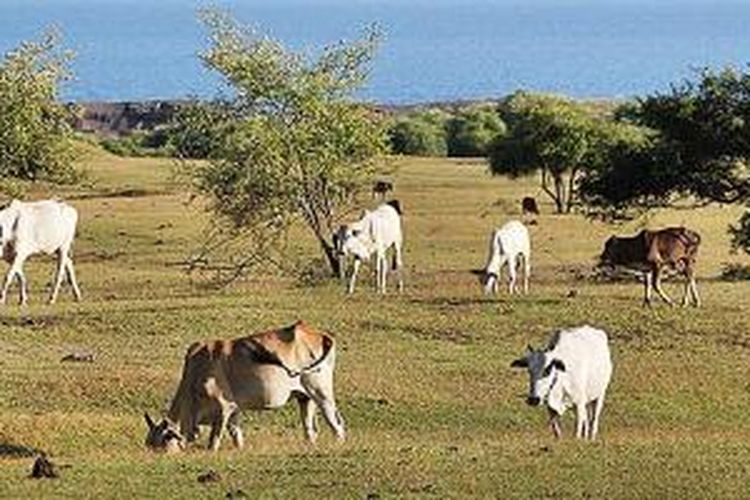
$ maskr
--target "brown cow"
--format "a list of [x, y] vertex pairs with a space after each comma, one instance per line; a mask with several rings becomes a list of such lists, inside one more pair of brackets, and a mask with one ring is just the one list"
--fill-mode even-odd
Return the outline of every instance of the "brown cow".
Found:
[[699, 233], [683, 227], [670, 227], [659, 230], [643, 230], [634, 237], [622, 237], [612, 236], [607, 240], [599, 265], [613, 268], [619, 266], [642, 272], [644, 276], [645, 292], [644, 301], [646, 305], [651, 305], [651, 290], [652, 286], [661, 298], [670, 305], [674, 305], [673, 301], [665, 294], [661, 287], [661, 279], [663, 268], [668, 267], [686, 276], [685, 293], [682, 300], [682, 306], [687, 305], [690, 297], [697, 308], [700, 304], [695, 277], [694, 267], [701, 239]]
[[199, 425], [211, 425], [209, 445], [212, 450], [217, 450], [225, 427], [237, 448], [243, 447], [244, 441], [238, 422], [240, 411], [244, 409], [262, 410], [282, 407], [292, 395], [298, 400], [306, 437], [312, 442], [316, 440], [315, 409], [319, 408], [338, 438], [343, 440], [345, 436], [344, 423], [336, 407], [333, 389], [333, 374], [335, 362], [335, 344], [332, 337], [316, 331], [301, 321], [288, 327], [236, 339], [194, 343], [187, 351], [183, 368], [182, 378], [165, 419], [158, 425], [145, 413], [149, 430], [145, 444], [152, 448], [176, 451], [184, 448], [185, 443], [197, 438]]

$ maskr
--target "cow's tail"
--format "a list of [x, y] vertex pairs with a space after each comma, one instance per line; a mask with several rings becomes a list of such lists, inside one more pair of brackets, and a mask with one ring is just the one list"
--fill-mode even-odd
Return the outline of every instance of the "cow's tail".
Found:
[[397, 200], [391, 200], [387, 202], [386, 203], [386, 204], [392, 207], [396, 211], [398, 215], [403, 215], [403, 213], [400, 202]]

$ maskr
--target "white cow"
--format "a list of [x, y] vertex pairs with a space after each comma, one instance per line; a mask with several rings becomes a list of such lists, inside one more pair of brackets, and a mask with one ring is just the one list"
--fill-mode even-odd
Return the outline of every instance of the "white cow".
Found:
[[[398, 285], [399, 291], [403, 291], [402, 266], [402, 252], [403, 236], [400, 216], [401, 211], [399, 202], [394, 200], [381, 205], [373, 211], [366, 211], [360, 220], [340, 228], [334, 236], [334, 245], [342, 262], [349, 254], [354, 257], [354, 265], [348, 286], [348, 293], [353, 293], [357, 275], [362, 261], [367, 261], [375, 254], [376, 280], [376, 287], [379, 293], [386, 293], [387, 259], [387, 253], [390, 248], [394, 248], [393, 263], [393, 270], [398, 272]], [[343, 261], [341, 267], [343, 272]]]
[[512, 362], [511, 367], [527, 367], [530, 377], [530, 384], [527, 404], [535, 406], [545, 401], [550, 417], [549, 423], [556, 438], [561, 436], [560, 418], [568, 405], [576, 406], [576, 437], [595, 439], [597, 434], [606, 391], [611, 377], [612, 365], [607, 335], [604, 331], [586, 325], [559, 331], [554, 334], [547, 348], [543, 350], [534, 350], [529, 346], [525, 356]]
[[58, 261], [54, 283], [49, 302], [55, 303], [63, 278], [63, 274], [67, 274], [76, 300], [80, 300], [81, 293], [76, 280], [70, 253], [75, 234], [78, 215], [76, 209], [60, 201], [48, 200], [33, 202], [22, 202], [14, 199], [10, 204], [0, 211], [0, 255], [10, 266], [0, 296], [0, 303], [5, 303], [8, 290], [17, 275], [20, 283], [20, 303], [24, 305], [28, 301], [27, 282], [23, 269], [23, 265], [27, 258], [35, 254], [43, 253], [50, 254], [56, 253]]
[[529, 232], [525, 225], [514, 219], [493, 232], [490, 239], [488, 260], [483, 273], [485, 294], [496, 293], [501, 269], [507, 261], [509, 277], [509, 293], [513, 294], [516, 290], [517, 267], [521, 258], [523, 262], [524, 270], [524, 278], [523, 289], [524, 293], [528, 293], [528, 283], [530, 272], [530, 252], [531, 254]]

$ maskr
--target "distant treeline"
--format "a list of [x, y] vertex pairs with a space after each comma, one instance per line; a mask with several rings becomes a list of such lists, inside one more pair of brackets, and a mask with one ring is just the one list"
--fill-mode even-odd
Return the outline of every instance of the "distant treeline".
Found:
[[[126, 156], [206, 156], [206, 138], [194, 133], [187, 137], [184, 122], [206, 121], [203, 133], [210, 134], [209, 123], [215, 103], [181, 100], [135, 102], [88, 102], [77, 104], [80, 109], [75, 127], [78, 131], [98, 134], [101, 145], [113, 153]], [[463, 157], [486, 156], [490, 145], [497, 137], [506, 133], [507, 127], [500, 115], [505, 99], [465, 100], [402, 105], [372, 105], [376, 112], [386, 117], [389, 141], [392, 153], [401, 155]], [[595, 115], [611, 115], [617, 104], [615, 100], [581, 101], [581, 106]]]

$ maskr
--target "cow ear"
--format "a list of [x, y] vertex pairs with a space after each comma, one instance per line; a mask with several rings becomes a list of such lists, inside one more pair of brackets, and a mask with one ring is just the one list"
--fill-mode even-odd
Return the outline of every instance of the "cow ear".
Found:
[[150, 430], [152, 430], [157, 426], [147, 412], [144, 412], [144, 418]]
[[531, 343], [527, 344], [527, 351], [530, 352], [534, 352], [534, 350], [531, 344], [529, 344]]
[[566, 367], [564, 362], [562, 360], [558, 359], [553, 359], [553, 360], [551, 364], [553, 366], [558, 370], [564, 372], [566, 371]]
[[524, 368], [528, 367], [528, 362], [527, 358], [521, 358], [514, 360], [511, 364], [512, 369], [513, 368]]

